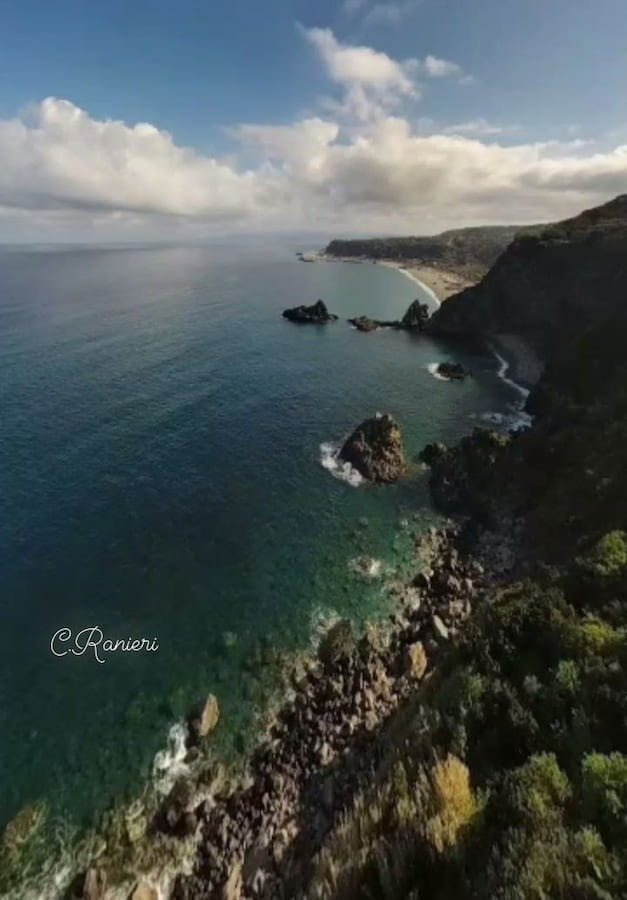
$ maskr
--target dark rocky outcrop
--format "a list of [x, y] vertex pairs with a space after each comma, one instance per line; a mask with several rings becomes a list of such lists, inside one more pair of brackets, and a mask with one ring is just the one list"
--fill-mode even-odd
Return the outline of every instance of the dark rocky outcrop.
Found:
[[400, 428], [390, 414], [378, 414], [362, 422], [346, 441], [340, 451], [340, 458], [349, 463], [366, 479], [381, 482], [395, 482], [404, 472], [406, 464]]
[[310, 306], [303, 305], [287, 309], [282, 313], [283, 317], [293, 322], [304, 323], [322, 324], [337, 320], [338, 316], [330, 313], [322, 300], [318, 300], [317, 302]]
[[459, 363], [445, 362], [438, 363], [436, 372], [441, 376], [449, 380], [463, 381], [470, 373]]
[[446, 512], [456, 514], [472, 514], [484, 524], [490, 525], [497, 518], [490, 488], [494, 485], [495, 468], [511, 441], [511, 437], [490, 429], [475, 428], [472, 434], [462, 439], [458, 444], [451, 447], [441, 443], [433, 443], [426, 446], [419, 455], [419, 460], [431, 468], [430, 488], [437, 505]]
[[398, 587], [397, 608], [388, 628], [367, 629], [363, 636], [356, 636], [347, 620], [336, 622], [321, 639], [317, 660], [310, 658], [294, 678], [293, 696], [279, 709], [266, 739], [255, 749], [243, 778], [234, 780], [195, 808], [200, 828], [200, 841], [191, 873], [177, 877], [171, 893], [173, 900], [253, 900], [302, 900], [311, 877], [314, 858], [332, 828], [346, 816], [360, 792], [371, 784], [375, 767], [389, 751], [395, 735], [395, 716], [456, 638], [485, 582], [482, 566], [457, 551], [457, 528], [416, 535], [416, 553], [423, 563], [420, 587]]
[[360, 331], [367, 332], [375, 330], [381, 327], [382, 323], [377, 320], [372, 319], [366, 316], [360, 316], [355, 318], [351, 318], [347, 321]]
[[423, 331], [429, 318], [429, 309], [428, 304], [422, 303], [417, 299], [412, 302], [401, 321], [401, 327], [407, 330], [414, 331]]
[[627, 195], [623, 195], [604, 205], [552, 226], [547, 226], [539, 233], [522, 235], [512, 242], [485, 277], [477, 284], [448, 299], [430, 319], [427, 331], [436, 336], [482, 342], [492, 334], [506, 333], [515, 334], [527, 342], [543, 360], [549, 359], [559, 345], [563, 346], [576, 334], [610, 316], [625, 318], [627, 312]]
[[367, 316], [362, 316], [351, 318], [347, 321], [361, 331], [367, 332], [386, 327], [417, 332], [423, 331], [429, 319], [429, 308], [427, 304], [422, 303], [417, 299], [412, 302], [401, 320], [381, 320], [373, 319]]

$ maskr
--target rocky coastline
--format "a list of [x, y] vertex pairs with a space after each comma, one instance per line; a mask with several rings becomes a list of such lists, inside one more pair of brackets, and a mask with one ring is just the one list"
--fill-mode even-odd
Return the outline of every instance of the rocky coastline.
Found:
[[[361, 792], [366, 790], [396, 740], [410, 709], [412, 720], [426, 736], [436, 724], [426, 694], [442, 660], [453, 653], [466, 621], [484, 596], [517, 566], [517, 523], [503, 516], [497, 541], [484, 527], [468, 486], [478, 465], [491, 470], [502, 445], [488, 432], [472, 437], [473, 451], [459, 459], [457, 448], [426, 447], [422, 459], [432, 467], [432, 489], [437, 502], [462, 517], [414, 535], [415, 565], [411, 577], [387, 584], [390, 606], [387, 621], [368, 623], [359, 635], [347, 620], [338, 620], [327, 629], [316, 649], [292, 661], [284, 673], [284, 698], [243, 770], [229, 770], [211, 758], [210, 740], [220, 715], [218, 701], [211, 693], [203, 706], [191, 713], [186, 740], [186, 771], [176, 781], [145, 828], [151, 844], [167, 846], [169, 858], [181, 857], [167, 875], [160, 867], [137, 872], [137, 881], [121, 888], [96, 862], [74, 881], [66, 897], [87, 900], [201, 900], [308, 900], [315, 856]], [[455, 471], [457, 479], [455, 502], [451, 504], [437, 485], [449, 483]]]
[[[176, 900], [219, 897], [223, 900], [308, 900], [365, 893], [313, 893], [310, 887], [318, 853], [349, 813], [355, 798], [374, 782], [385, 758], [402, 746], [408, 719], [438, 753], [458, 753], [455, 791], [439, 783], [437, 802], [426, 799], [412, 842], [407, 819], [397, 815], [392, 828], [404, 889], [372, 896], [415, 897], [438, 885], [424, 896], [624, 896], [624, 816], [626, 772], [624, 717], [624, 650], [627, 547], [625, 492], [624, 316], [620, 300], [627, 197], [542, 232], [518, 237], [481, 283], [443, 306], [427, 330], [436, 335], [485, 342], [495, 333], [516, 360], [509, 372], [532, 384], [540, 375], [528, 348], [549, 363], [529, 403], [538, 420], [524, 433], [507, 434], [478, 428], [456, 445], [431, 444], [421, 452], [435, 502], [458, 522], [416, 538], [416, 573], [399, 586], [388, 626], [354, 637], [347, 623], [336, 623], [321, 643], [317, 656], [294, 678], [294, 689], [239, 785], [198, 810], [200, 838], [193, 871], [176, 881]], [[446, 668], [453, 673], [438, 704], [429, 704], [430, 692]], [[602, 307], [578, 305], [580, 295], [601, 284]], [[392, 779], [393, 811], [409, 799], [401, 780]], [[562, 335], [565, 300], [581, 317], [568, 322], [570, 344]], [[451, 825], [456, 815], [461, 823], [474, 817], [474, 829], [467, 838]], [[478, 814], [465, 773], [484, 794]], [[361, 889], [372, 873], [361, 858]], [[598, 244], [603, 244], [605, 265], [599, 265]], [[608, 375], [618, 387], [608, 398]]]
[[[181, 816], [192, 817], [200, 834], [192, 872], [178, 877], [171, 892], [174, 900], [197, 900], [204, 898], [295, 900], [306, 897], [312, 862], [326, 835], [346, 811], [357, 793], [368, 785], [388, 746], [387, 737], [406, 703], [419, 701], [420, 686], [427, 685], [442, 654], [447, 652], [488, 583], [493, 579], [488, 562], [467, 552], [467, 536], [460, 526], [452, 524], [416, 537], [417, 572], [410, 583], [394, 585], [395, 607], [386, 626], [372, 627], [358, 637], [344, 619], [334, 624], [321, 641], [318, 651], [291, 674], [293, 694], [280, 710], [265, 740], [256, 749], [244, 774], [238, 780], [219, 779], [215, 770], [206, 774], [215, 785], [210, 798], [193, 808], [180, 810]], [[429, 729], [429, 715], [424, 709], [423, 728]]]

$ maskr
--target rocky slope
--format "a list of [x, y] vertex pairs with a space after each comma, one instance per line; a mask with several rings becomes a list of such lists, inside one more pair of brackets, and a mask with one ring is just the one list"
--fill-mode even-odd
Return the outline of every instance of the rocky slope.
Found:
[[513, 239], [520, 233], [535, 233], [544, 226], [487, 226], [450, 230], [434, 236], [395, 237], [355, 240], [332, 240], [327, 247], [324, 254], [335, 257], [363, 257], [372, 259], [407, 260], [435, 265], [448, 270], [457, 272], [472, 280], [484, 274]]
[[600, 207], [586, 211], [576, 217], [544, 228], [540, 233], [520, 235], [504, 251], [484, 278], [476, 285], [450, 298], [432, 317], [428, 330], [436, 336], [480, 340], [498, 333], [514, 334], [525, 340], [544, 360], [548, 359], [559, 345], [564, 346], [577, 333], [610, 317], [623, 318], [627, 312], [627, 196], [623, 195]]

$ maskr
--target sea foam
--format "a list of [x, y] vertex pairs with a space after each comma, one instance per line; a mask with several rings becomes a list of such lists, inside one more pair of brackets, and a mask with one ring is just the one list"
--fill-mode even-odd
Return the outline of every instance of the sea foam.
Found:
[[364, 479], [360, 473], [348, 463], [339, 458], [339, 453], [342, 445], [340, 443], [327, 442], [320, 444], [320, 461], [323, 467], [329, 471], [336, 478], [346, 482], [352, 486], [356, 487], [363, 483]]
[[158, 752], [154, 757], [152, 773], [155, 787], [158, 792], [167, 795], [179, 777], [188, 773], [189, 768], [185, 761], [187, 753], [188, 727], [184, 722], [176, 722], [170, 729], [168, 733], [166, 748]]
[[435, 378], [439, 380], [448, 381], [450, 380], [438, 372], [439, 363], [435, 362], [428, 364], [427, 368], [430, 374]]

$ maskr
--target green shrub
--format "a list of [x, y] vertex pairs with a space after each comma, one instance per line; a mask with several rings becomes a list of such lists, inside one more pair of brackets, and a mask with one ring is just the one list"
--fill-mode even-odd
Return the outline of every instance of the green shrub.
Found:
[[586, 815], [598, 828], [601, 834], [609, 841], [619, 847], [627, 847], [627, 756], [620, 753], [605, 754], [593, 753], [585, 757], [582, 764], [582, 790], [584, 807]]
[[578, 558], [578, 563], [581, 569], [592, 577], [602, 580], [615, 579], [627, 572], [627, 533], [621, 530], [614, 530], [604, 535], [586, 555]]

